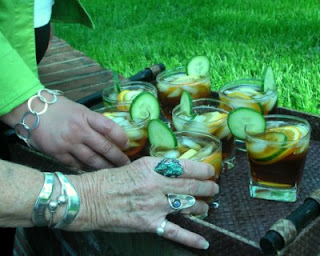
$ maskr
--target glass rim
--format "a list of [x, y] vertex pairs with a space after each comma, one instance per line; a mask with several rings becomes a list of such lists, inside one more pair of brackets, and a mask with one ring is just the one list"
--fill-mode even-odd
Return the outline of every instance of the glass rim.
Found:
[[[147, 88], [146, 92], [147, 91], [151, 91], [153, 94], [157, 94], [157, 90], [156, 86], [151, 83], [143, 81], [125, 81], [119, 83], [121, 89], [125, 90], [129, 88], [129, 91], [132, 87], [132, 91], [133, 90], [141, 88]], [[102, 90], [102, 97], [103, 99], [107, 99], [112, 102], [117, 102], [117, 99], [112, 99], [109, 97], [108, 97], [112, 91], [116, 91], [114, 89], [114, 85], [109, 85]], [[140, 87], [138, 88], [134, 88], [135, 86]], [[118, 92], [117, 95], [119, 94]], [[130, 102], [132, 101], [127, 101]]]
[[241, 78], [243, 79], [238, 79], [230, 82], [222, 86], [219, 91], [219, 96], [221, 99], [221, 95], [229, 100], [234, 101], [243, 102], [247, 102], [254, 103], [266, 101], [266, 99], [272, 98], [273, 96], [277, 96], [277, 87], [273, 90], [266, 90], [271, 92], [272, 93], [265, 95], [265, 92], [261, 97], [249, 99], [244, 99], [232, 97], [230, 97], [226, 94], [224, 92], [228, 89], [238, 86], [241, 86], [241, 84], [236, 84], [243, 81], [243, 85], [247, 85], [247, 84], [244, 83], [247, 81], [251, 81], [256, 82], [258, 83], [251, 83], [253, 84], [248, 83], [248, 85], [254, 85], [261, 86], [262, 86], [263, 80], [264, 79], [258, 78]]
[[[95, 110], [93, 111], [103, 114], [104, 112], [108, 112], [107, 109], [114, 109], [117, 111], [108, 111], [111, 112], [124, 112], [128, 113], [130, 117], [130, 121], [131, 121], [136, 125], [140, 127], [131, 127], [133, 126], [129, 124], [129, 125], [122, 126], [118, 124], [121, 127], [125, 129], [139, 129], [142, 127], [144, 127], [146, 122], [150, 121], [151, 115], [149, 111], [148, 110], [148, 115], [146, 118], [142, 119], [137, 122], [132, 119], [129, 111], [130, 105], [130, 104], [123, 103], [115, 105], [105, 107], [105, 106]], [[116, 107], [120, 106], [122, 106], [127, 108], [129, 110], [120, 110]], [[103, 111], [104, 110], [106, 111]]]
[[[184, 136], [181, 134], [189, 133], [202, 136], [208, 138], [209, 138], [214, 142], [217, 147], [211, 154], [219, 152], [219, 151], [222, 152], [222, 145], [221, 140], [213, 135], [206, 133], [195, 131], [183, 130], [181, 131], [174, 131], [173, 133], [177, 136]], [[152, 145], [150, 145], [150, 155], [156, 157], [161, 157], [161, 155], [156, 153], [154, 150], [157, 148]], [[169, 149], [172, 150], [176, 150], [174, 149]], [[178, 141], [178, 138], [177, 139]]]
[[[311, 130], [311, 126], [309, 122], [306, 119], [295, 116], [278, 114], [274, 114], [272, 115], [265, 115], [264, 117], [266, 120], [266, 127], [268, 123], [268, 119], [273, 119], [271, 118], [279, 119], [283, 119], [282, 121], [286, 122], [286, 120], [296, 121], [299, 123], [303, 123], [307, 128], [307, 133], [302, 136], [301, 138], [294, 140], [284, 141], [286, 142], [270, 141], [266, 140], [257, 138], [256, 136], [260, 134], [253, 134], [248, 131], [247, 130], [245, 126], [246, 141], [262, 142], [266, 143], [270, 145], [275, 145], [283, 147], [288, 146], [292, 146], [292, 144], [297, 143], [301, 141], [306, 140], [310, 138]], [[278, 120], [273, 120], [276, 121]], [[259, 133], [262, 134], [264, 133]]]
[[[182, 83], [173, 83], [169, 81], [164, 81], [163, 79], [166, 77], [171, 77], [172, 75], [180, 73], [188, 75], [187, 74], [187, 67], [185, 66], [180, 66], [169, 69], [167, 69], [163, 71], [156, 76], [156, 79], [157, 83], [162, 83], [172, 85], [179, 85]], [[200, 83], [210, 78], [210, 74], [209, 73], [204, 76], [199, 76], [195, 83], [191, 83], [193, 84], [188, 84], [189, 86], [192, 85]]]
[[[178, 120], [185, 121], [189, 123], [202, 123], [209, 124], [213, 122], [197, 121], [192, 119], [190, 120], [181, 116], [179, 111], [180, 109], [180, 104], [179, 104], [173, 108], [172, 111], [172, 118], [177, 118]], [[194, 102], [199, 102], [207, 100], [208, 101], [218, 102], [224, 104], [229, 107], [230, 107], [232, 111], [235, 108], [230, 105], [220, 100], [213, 99], [209, 98], [202, 98], [198, 99], [195, 99], [191, 101]], [[195, 106], [193, 105], [192, 109], [199, 109], [203, 107], [204, 108], [212, 108], [213, 110], [217, 110], [218, 112], [222, 112], [227, 114], [228, 115], [229, 111], [222, 109], [218, 107], [215, 107], [207, 105], [208, 106], [204, 105]], [[214, 122], [215, 122], [223, 120], [223, 122], [218, 125], [213, 125], [213, 127], [219, 127], [223, 125], [227, 119], [228, 116], [226, 116], [227, 117], [216, 119]]]

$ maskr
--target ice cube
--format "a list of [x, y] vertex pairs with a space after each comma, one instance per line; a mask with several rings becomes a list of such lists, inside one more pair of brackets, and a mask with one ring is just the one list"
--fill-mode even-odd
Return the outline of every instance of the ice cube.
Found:
[[183, 138], [181, 141], [181, 144], [189, 148], [196, 150], [200, 150], [201, 148], [201, 146], [193, 141], [187, 138]]
[[218, 129], [218, 130], [215, 135], [220, 139], [222, 139], [226, 137], [230, 134], [230, 131], [227, 125], [226, 124], [224, 125]]
[[168, 158], [177, 158], [181, 155], [180, 154], [178, 150], [172, 150], [168, 151], [160, 155], [163, 155], [163, 157]]
[[199, 151], [198, 153], [191, 158], [191, 160], [194, 159], [194, 160], [198, 159], [198, 160], [208, 156], [212, 153], [214, 147], [212, 146], [214, 145], [208, 145], [204, 147], [200, 150]]
[[264, 152], [267, 147], [268, 142], [260, 141], [259, 142], [255, 142], [251, 143], [248, 144], [248, 151], [253, 152], [251, 153], [259, 154]]
[[180, 88], [176, 88], [175, 90], [170, 93], [167, 97], [170, 98], [172, 98], [180, 96], [182, 92], [182, 89]]
[[182, 88], [184, 90], [188, 92], [193, 95], [197, 94], [198, 93], [198, 89], [196, 87], [187, 85], [183, 85]]

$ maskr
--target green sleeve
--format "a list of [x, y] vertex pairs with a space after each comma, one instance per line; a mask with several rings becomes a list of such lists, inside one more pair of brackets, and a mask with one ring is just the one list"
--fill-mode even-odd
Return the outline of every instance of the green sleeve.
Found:
[[36, 94], [39, 89], [43, 88], [43, 86], [36, 75], [24, 61], [15, 49], [14, 49], [0, 30], [0, 68], [1, 72], [0, 79], [0, 116], [5, 114], [9, 112], [16, 107], [20, 105], [33, 95]]
[[81, 0], [55, 0], [55, 4], [53, 5], [52, 14], [52, 21], [56, 22], [77, 23], [87, 26], [91, 28], [94, 28], [94, 24], [90, 16], [80, 1]]

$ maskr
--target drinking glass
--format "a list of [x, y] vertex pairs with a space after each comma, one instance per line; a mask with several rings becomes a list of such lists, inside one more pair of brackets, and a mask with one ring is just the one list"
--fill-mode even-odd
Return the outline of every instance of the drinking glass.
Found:
[[157, 97], [157, 91], [156, 87], [152, 84], [147, 82], [137, 81], [127, 81], [125, 82], [121, 82], [120, 85], [120, 90], [122, 91], [118, 92], [115, 88], [115, 86], [111, 85], [107, 86], [102, 92], [102, 94], [103, 102], [105, 106], [116, 105], [117, 103], [126, 104], [130, 104], [135, 97], [142, 92], [145, 91], [151, 92], [153, 94]]
[[206, 98], [201, 99], [197, 99], [192, 101], [192, 113], [189, 117], [183, 112], [182, 112], [179, 104], [172, 111], [172, 120], [174, 128], [178, 131], [186, 130], [187, 131], [197, 131], [210, 134], [220, 139], [222, 146], [222, 154], [224, 166], [224, 170], [230, 170], [234, 166], [235, 154], [235, 148], [234, 137], [231, 133], [228, 127], [227, 122], [227, 118], [229, 111], [234, 108], [230, 105], [224, 102], [216, 99]]
[[274, 90], [268, 89], [265, 93], [262, 88], [263, 81], [262, 79], [246, 78], [244, 79], [236, 80], [222, 87], [219, 92], [219, 96], [221, 100], [231, 105], [235, 108], [242, 107], [246, 107], [251, 108], [259, 112], [264, 115], [271, 114], [275, 114], [277, 106], [277, 92], [276, 87]]
[[[165, 150], [162, 148], [157, 148], [151, 145], [150, 152], [150, 156], [160, 157], [182, 159], [187, 159], [196, 161], [203, 162], [210, 164], [215, 168], [215, 176], [210, 179], [214, 180], [218, 185], [220, 181], [220, 175], [222, 167], [222, 162], [221, 143], [219, 139], [211, 135], [199, 132], [193, 131], [177, 131], [173, 133], [176, 135], [178, 146], [176, 149]], [[206, 201], [210, 207], [217, 208], [219, 205], [219, 195], [212, 197], [197, 197], [198, 199]]]
[[251, 134], [246, 129], [246, 142], [247, 154], [250, 166], [250, 194], [252, 197], [278, 201], [291, 202], [296, 202], [302, 177], [306, 156], [309, 146], [310, 134], [311, 130], [310, 125], [306, 120], [294, 116], [284, 115], [269, 115], [264, 118], [266, 118], [266, 131], [261, 134]]
[[162, 106], [163, 115], [171, 120], [171, 114], [172, 110], [175, 106], [179, 104], [181, 95], [183, 91], [189, 92], [193, 99], [202, 98], [207, 98], [210, 96], [211, 88], [211, 84], [209, 74], [205, 76], [191, 76], [187, 75], [186, 71], [186, 67], [178, 67], [176, 68], [167, 70], [161, 73], [156, 77], [158, 93], [159, 93], [159, 99]]
[[148, 143], [147, 126], [150, 120], [150, 114], [146, 118], [135, 121], [131, 119], [129, 111], [130, 105], [128, 104], [123, 104], [119, 103], [115, 106], [109, 106], [101, 108], [94, 111], [101, 113], [112, 120], [124, 129], [129, 140], [130, 144], [128, 148], [123, 152], [132, 160], [134, 160], [144, 156], [148, 155], [147, 145]]

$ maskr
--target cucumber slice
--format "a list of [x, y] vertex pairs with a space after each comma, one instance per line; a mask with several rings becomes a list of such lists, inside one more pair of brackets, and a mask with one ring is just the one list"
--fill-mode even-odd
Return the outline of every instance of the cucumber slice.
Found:
[[253, 109], [244, 107], [240, 107], [230, 112], [229, 113], [227, 121], [228, 126], [232, 134], [238, 138], [244, 140], [246, 137], [245, 127], [250, 133], [261, 133], [265, 132], [266, 126], [266, 121], [262, 114]]
[[189, 62], [187, 66], [187, 75], [204, 76], [208, 74], [209, 73], [210, 65], [209, 59], [205, 56], [194, 56]]
[[189, 92], [185, 91], [183, 91], [180, 100], [180, 108], [181, 112], [188, 116], [190, 116], [192, 112], [192, 98]]
[[263, 92], [265, 92], [269, 90], [276, 90], [275, 78], [274, 75], [273, 71], [271, 67], [267, 67], [264, 72], [264, 79], [262, 87]]
[[[286, 149], [280, 146], [279, 147], [275, 146], [268, 146], [268, 144], [262, 141], [253, 141], [249, 143], [248, 142], [247, 149], [248, 153], [251, 159], [252, 159], [257, 162], [262, 162], [267, 163], [269, 164], [272, 160], [272, 162], [279, 158]], [[284, 133], [280, 132], [267, 132], [257, 136], [256, 138], [259, 139], [266, 141], [273, 142], [286, 142], [288, 139], [286, 135]]]
[[149, 122], [148, 127], [148, 135], [150, 144], [154, 147], [161, 150], [173, 149], [177, 148], [177, 140], [175, 135], [173, 132], [165, 123], [158, 119], [154, 119]]
[[152, 93], [145, 91], [139, 94], [135, 97], [130, 105], [130, 114], [131, 118], [135, 121], [147, 118], [150, 114], [150, 119], [158, 119], [160, 115], [160, 106], [158, 100]]

